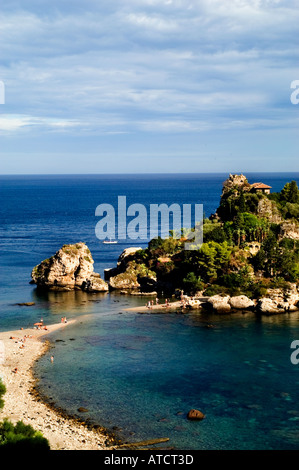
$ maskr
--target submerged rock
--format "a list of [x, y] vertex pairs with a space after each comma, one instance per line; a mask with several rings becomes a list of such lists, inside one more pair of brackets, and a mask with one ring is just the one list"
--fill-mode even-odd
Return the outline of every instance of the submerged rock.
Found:
[[190, 420], [201, 420], [205, 418], [205, 416], [201, 411], [194, 409], [193, 409], [189, 411], [187, 417]]
[[43, 261], [38, 265], [34, 267], [31, 274], [32, 280], [39, 288], [50, 290], [61, 290], [65, 291], [69, 290], [80, 289], [90, 292], [101, 292], [108, 291], [108, 285], [105, 281], [101, 279], [99, 274], [95, 273], [93, 267], [94, 261], [90, 252], [85, 243], [80, 242], [76, 244], [65, 245], [50, 258]]
[[35, 302], [26, 302], [22, 303], [18, 303], [14, 305], [23, 306], [34, 306], [35, 304]]
[[87, 408], [83, 407], [79, 407], [77, 411], [81, 413], [85, 413], [89, 411]]

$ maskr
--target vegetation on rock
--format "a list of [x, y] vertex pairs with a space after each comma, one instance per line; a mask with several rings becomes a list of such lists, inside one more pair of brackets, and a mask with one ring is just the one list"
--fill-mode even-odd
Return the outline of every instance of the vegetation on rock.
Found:
[[134, 255], [134, 261], [155, 274], [160, 289], [183, 289], [187, 294], [202, 290], [207, 295], [223, 294], [236, 295], [244, 294], [251, 298], [258, 298], [266, 295], [268, 289], [283, 286], [287, 289], [292, 284], [299, 282], [299, 190], [295, 181], [286, 184], [281, 192], [269, 194], [252, 192], [246, 177], [241, 174], [237, 181], [229, 179], [224, 183], [219, 208], [211, 217], [204, 219], [203, 230], [203, 244], [196, 250], [184, 251], [184, 238], [177, 239], [173, 237], [166, 239], [158, 238], [150, 241], [147, 249], [137, 251]]

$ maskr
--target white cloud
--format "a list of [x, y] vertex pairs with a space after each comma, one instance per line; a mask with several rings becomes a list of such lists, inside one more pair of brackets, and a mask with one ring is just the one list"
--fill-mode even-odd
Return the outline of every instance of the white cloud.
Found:
[[128, 22], [141, 28], [148, 28], [151, 30], [156, 30], [166, 32], [175, 31], [178, 27], [177, 21], [167, 19], [157, 15], [151, 16], [145, 14], [141, 14], [129, 13], [126, 18]]
[[79, 125], [79, 122], [63, 120], [52, 118], [46, 118], [38, 117], [23, 115], [2, 115], [0, 118], [0, 133], [8, 133], [17, 131], [24, 130], [30, 127], [36, 128], [37, 127], [41, 127], [45, 129], [57, 128], [58, 129], [65, 129]]
[[62, 3], [54, 0], [49, 8], [39, 9], [36, 2], [26, 2], [26, 9], [3, 9], [1, 27], [3, 64], [0, 68], [0, 79], [4, 81], [6, 89], [5, 117], [0, 115], [0, 129], [4, 132], [34, 132], [45, 130], [82, 133], [98, 132], [137, 132], [155, 129], [175, 132], [180, 128], [190, 132], [210, 129], [214, 122], [225, 122], [228, 127], [233, 122], [258, 122], [255, 118], [263, 109], [263, 120], [268, 114], [270, 126], [274, 112], [283, 126], [281, 109], [289, 105], [289, 83], [296, 78], [296, 44], [293, 40], [299, 19], [299, 14], [293, 0], [144, 0], [97, 2], [73, 2], [71, 10], [66, 10]]

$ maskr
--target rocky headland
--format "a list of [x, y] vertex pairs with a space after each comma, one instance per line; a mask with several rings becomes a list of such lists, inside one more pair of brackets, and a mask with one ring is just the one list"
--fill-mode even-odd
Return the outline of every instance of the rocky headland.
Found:
[[150, 241], [147, 249], [131, 248], [122, 253], [115, 268], [105, 271], [105, 278], [111, 289], [118, 289], [123, 293], [140, 294], [157, 293], [169, 298], [176, 296], [181, 299], [182, 306], [191, 308], [208, 307], [219, 313], [231, 312], [238, 310], [249, 310], [267, 314], [290, 312], [299, 310], [299, 190], [295, 181], [286, 184], [280, 193], [271, 193], [271, 187], [261, 182], [250, 184], [245, 175], [230, 175], [224, 182], [219, 206], [216, 212], [203, 220], [203, 244], [195, 250], [188, 251], [184, 249], [185, 238], [154, 239]]

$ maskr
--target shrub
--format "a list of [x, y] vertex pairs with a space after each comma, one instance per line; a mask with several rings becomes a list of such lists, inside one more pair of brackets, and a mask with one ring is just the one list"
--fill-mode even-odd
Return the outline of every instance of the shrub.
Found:
[[184, 290], [188, 293], [194, 293], [198, 291], [200, 291], [204, 288], [204, 284], [201, 278], [196, 276], [194, 272], [191, 272], [187, 274], [186, 278], [183, 279], [183, 284]]
[[266, 285], [264, 285], [262, 281], [254, 284], [251, 289], [251, 293], [248, 295], [252, 298], [255, 299], [259, 298], [264, 297], [267, 295], [268, 291]]
[[12, 450], [16, 449], [29, 451], [28, 450], [36, 451], [34, 450], [50, 450], [50, 448], [48, 440], [42, 436], [40, 432], [36, 431], [29, 425], [27, 425], [20, 421], [15, 425], [6, 419], [0, 424], [0, 450]]
[[1, 380], [0, 378], [0, 409], [2, 409], [4, 405], [4, 399], [3, 401], [2, 397], [6, 392], [6, 388], [2, 381]]
[[241, 289], [246, 290], [250, 288], [252, 283], [252, 277], [249, 270], [248, 266], [245, 266], [237, 272], [232, 272], [223, 276], [221, 280], [225, 286], [231, 289], [237, 289], [237, 288]]
[[205, 290], [203, 294], [205, 296], [211, 297], [218, 294], [222, 294], [225, 293], [225, 288], [222, 286], [215, 284], [211, 284], [213, 285], [208, 286]]

